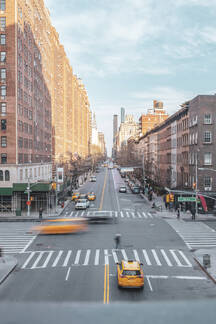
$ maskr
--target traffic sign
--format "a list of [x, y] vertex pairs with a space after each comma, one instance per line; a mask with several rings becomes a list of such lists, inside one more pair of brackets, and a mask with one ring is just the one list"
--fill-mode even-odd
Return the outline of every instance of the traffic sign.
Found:
[[178, 197], [178, 202], [196, 202], [196, 197]]
[[26, 203], [29, 207], [31, 205], [31, 201], [27, 201]]

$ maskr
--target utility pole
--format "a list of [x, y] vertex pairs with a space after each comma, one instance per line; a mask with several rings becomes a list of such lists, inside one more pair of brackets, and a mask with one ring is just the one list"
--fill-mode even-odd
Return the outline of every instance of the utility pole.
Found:
[[30, 184], [29, 177], [28, 178], [28, 182], [27, 189], [26, 189], [28, 197], [27, 210], [27, 215], [29, 218], [30, 214], [30, 192], [31, 192], [30, 188]]

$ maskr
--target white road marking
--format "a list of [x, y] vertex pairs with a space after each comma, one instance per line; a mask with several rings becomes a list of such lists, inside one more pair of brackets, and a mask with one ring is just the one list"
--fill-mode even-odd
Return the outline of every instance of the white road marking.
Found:
[[86, 253], [85, 259], [83, 264], [84, 266], [88, 265], [89, 260], [91, 251], [89, 248]]
[[77, 213], [73, 216], [77, 218], [79, 214], [78, 210]]
[[188, 266], [188, 267], [192, 267], [192, 265], [188, 259], [184, 254], [182, 251], [179, 251], [180, 254], [185, 261]]
[[40, 266], [38, 267], [37, 265], [46, 251], [43, 251], [39, 252], [39, 254], [36, 260], [32, 266], [31, 269], [40, 268], [42, 268]]
[[139, 256], [138, 255], [137, 250], [133, 250], [134, 256], [136, 261], [140, 262]]
[[153, 290], [149, 276], [146, 276], [148, 284], [149, 284], [150, 291], [153, 292]]
[[159, 259], [155, 250], [153, 249], [151, 250], [156, 262], [158, 266], [161, 266], [162, 265]]
[[138, 211], [137, 213], [138, 217], [141, 218], [143, 217], [141, 215]]
[[118, 212], [116, 210], [115, 212], [115, 216], [117, 219], [118, 215]]
[[143, 251], [143, 254], [145, 259], [148, 266], [151, 266], [152, 265], [149, 258], [146, 250], [145, 249], [141, 250]]
[[147, 219], [148, 218], [146, 214], [144, 213], [146, 212], [142, 212], [142, 213], [145, 219], [146, 218]]
[[149, 278], [154, 279], [176, 279], [191, 280], [207, 280], [207, 278], [205, 277], [188, 276], [175, 276], [159, 275], [148, 275]]
[[73, 210], [70, 214], [70, 217], [72, 217], [74, 212]]
[[63, 264], [63, 267], [66, 267], [69, 261], [70, 257], [72, 253], [72, 250], [69, 250], [67, 253], [66, 257]]
[[109, 264], [109, 260], [108, 251], [107, 249], [104, 250], [105, 260], [105, 265], [108, 265]]
[[124, 249], [121, 249], [121, 250], [124, 260], [128, 261], [128, 258]]
[[35, 252], [31, 252], [31, 253], [21, 268], [22, 269], [26, 268], [26, 267], [31, 260], [35, 254]]
[[124, 218], [123, 212], [122, 211], [120, 212], [121, 218]]
[[52, 267], [56, 267], [63, 253], [63, 250], [60, 250], [57, 256], [52, 265]]
[[71, 269], [71, 267], [69, 267], [67, 272], [65, 280], [67, 281], [68, 280]]
[[129, 212], [126, 212], [126, 215], [129, 219], [130, 217]]
[[185, 265], [182, 265], [182, 264], [178, 258], [175, 252], [175, 250], [170, 250], [170, 251], [178, 266], [182, 267]]
[[114, 186], [115, 190], [114, 190], [117, 203], [117, 210], [120, 211], [120, 205], [117, 193], [116, 188], [116, 184], [115, 183], [113, 170], [112, 169], [112, 174]]
[[131, 212], [133, 218], [135, 218], [135, 213], [133, 212]]
[[170, 260], [164, 250], [165, 249], [162, 249], [160, 250], [168, 266], [172, 267], [173, 266]]
[[147, 213], [149, 217], [153, 219], [153, 215], [152, 217], [151, 213], [147, 212], [149, 213]]
[[95, 258], [94, 265], [99, 265], [99, 261], [100, 251], [101, 250], [97, 249], [95, 254]]
[[80, 216], [83, 217], [85, 212], [83, 211]]
[[46, 268], [51, 258], [54, 251], [50, 251], [48, 254], [48, 255], [45, 261], [41, 267], [42, 268]]
[[81, 250], [78, 250], [76, 254], [75, 261], [74, 260], [74, 265], [78, 265], [79, 263], [80, 256], [81, 254]]
[[118, 258], [116, 253], [113, 249], [112, 251], [113, 257], [115, 263], [118, 263]]

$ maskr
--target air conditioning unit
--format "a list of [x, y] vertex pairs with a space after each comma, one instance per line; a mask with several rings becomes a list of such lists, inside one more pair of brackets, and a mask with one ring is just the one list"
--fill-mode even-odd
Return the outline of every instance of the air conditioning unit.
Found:
[[212, 189], [212, 187], [205, 187], [205, 189], [204, 187], [205, 191], [211, 191]]

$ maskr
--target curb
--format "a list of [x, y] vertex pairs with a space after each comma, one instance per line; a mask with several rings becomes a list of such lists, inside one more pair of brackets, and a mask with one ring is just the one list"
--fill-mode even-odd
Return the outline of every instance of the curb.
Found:
[[216, 280], [203, 266], [195, 257], [193, 257], [195, 261], [199, 266], [201, 269], [209, 278], [210, 279], [212, 280], [214, 284], [216, 284]]
[[16, 262], [14, 266], [9, 270], [11, 271], [7, 271], [9, 272], [1, 278], [0, 279], [0, 285], [5, 281], [7, 277], [11, 274], [16, 267], [18, 262]]

